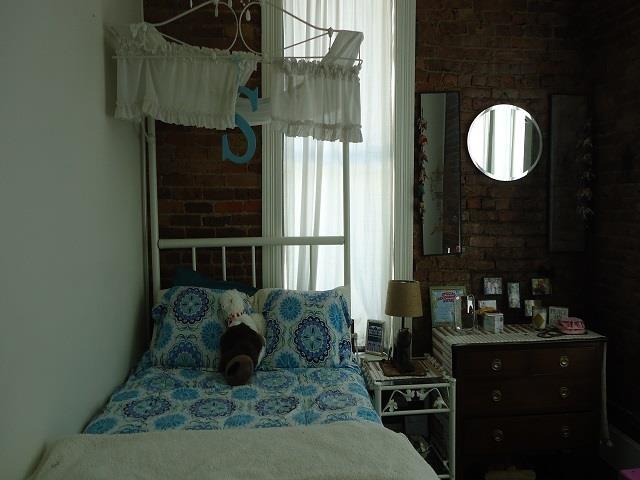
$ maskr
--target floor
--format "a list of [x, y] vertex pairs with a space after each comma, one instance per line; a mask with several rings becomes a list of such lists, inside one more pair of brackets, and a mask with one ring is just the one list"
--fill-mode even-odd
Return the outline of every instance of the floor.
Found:
[[[527, 466], [536, 473], [536, 480], [618, 480], [618, 474], [604, 462], [597, 457], [591, 457], [586, 461], [577, 462], [573, 459], [569, 458], [565, 459], [561, 456], [548, 456], [541, 462], [539, 458], [534, 465]], [[476, 470], [465, 475], [465, 480], [469, 478], [473, 480], [484, 480], [484, 474]], [[505, 480], [512, 480], [507, 476], [498, 477]], [[514, 474], [512, 478], [524, 478]], [[500, 467], [500, 470], [508, 468], [506, 467]], [[526, 469], [527, 465], [520, 468]]]

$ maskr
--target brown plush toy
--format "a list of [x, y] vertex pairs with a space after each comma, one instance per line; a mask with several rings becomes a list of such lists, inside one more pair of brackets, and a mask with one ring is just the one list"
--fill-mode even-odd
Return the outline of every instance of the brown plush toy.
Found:
[[220, 348], [221, 354], [220, 371], [224, 373], [227, 383], [233, 386], [247, 384], [253, 372], [258, 365], [264, 354], [266, 344], [264, 335], [265, 331], [264, 317], [260, 314], [246, 312], [243, 297], [237, 290], [224, 291], [220, 298], [220, 306], [226, 317], [227, 329], [221, 338]]
[[229, 385], [234, 386], [247, 384], [259, 360], [260, 354], [264, 344], [261, 336], [247, 325], [241, 323], [228, 328], [222, 336], [220, 346], [221, 352], [220, 371], [224, 373], [225, 379]]

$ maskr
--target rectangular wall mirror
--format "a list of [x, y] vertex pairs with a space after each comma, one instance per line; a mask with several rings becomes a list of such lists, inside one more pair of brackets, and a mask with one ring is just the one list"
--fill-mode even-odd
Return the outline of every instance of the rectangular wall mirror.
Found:
[[458, 92], [445, 92], [443, 93], [417, 93], [416, 98], [416, 141], [417, 169], [416, 176], [419, 213], [422, 223], [422, 242], [424, 255], [461, 254], [461, 209], [460, 160], [461, 150], [460, 139], [459, 96]]

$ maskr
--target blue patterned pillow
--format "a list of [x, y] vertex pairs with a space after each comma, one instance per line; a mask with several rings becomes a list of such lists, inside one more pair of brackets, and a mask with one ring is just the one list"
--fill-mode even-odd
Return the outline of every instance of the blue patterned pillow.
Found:
[[[181, 367], [218, 369], [220, 354], [220, 339], [226, 327], [224, 315], [220, 307], [219, 298], [224, 291], [197, 287], [172, 287], [165, 292], [160, 303], [151, 311], [154, 322], [154, 332], [149, 352], [152, 365], [174, 368]], [[245, 313], [253, 313], [249, 299], [245, 296]]]
[[266, 324], [266, 352], [260, 367], [261, 371], [282, 368], [335, 367], [351, 365], [351, 321], [343, 287], [333, 290], [321, 292], [312, 292], [275, 289], [269, 293], [264, 304], [263, 311]]

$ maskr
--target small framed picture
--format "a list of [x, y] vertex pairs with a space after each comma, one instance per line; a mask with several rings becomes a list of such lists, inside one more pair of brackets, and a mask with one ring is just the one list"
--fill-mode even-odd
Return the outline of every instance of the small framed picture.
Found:
[[509, 308], [520, 308], [521, 303], [520, 300], [520, 290], [518, 282], [508, 282], [507, 285], [508, 302]]
[[565, 307], [548, 306], [548, 325], [551, 327], [557, 327], [560, 320], [569, 316], [569, 309]]
[[380, 320], [368, 320], [367, 323], [365, 349], [365, 353], [369, 353], [379, 355], [385, 355], [386, 323], [387, 322]]
[[434, 286], [430, 288], [430, 299], [432, 326], [445, 325], [452, 325], [454, 321], [454, 305], [456, 296], [466, 295], [466, 287], [462, 286]]
[[531, 278], [532, 286], [532, 295], [547, 295], [551, 294], [551, 283], [549, 278]]
[[478, 309], [489, 308], [491, 308], [497, 311], [497, 301], [495, 300], [490, 300], [484, 299], [486, 300], [478, 300]]
[[502, 277], [486, 277], [483, 279], [484, 291], [484, 295], [500, 295], [503, 293], [502, 282]]
[[542, 307], [542, 302], [541, 300], [537, 300], [527, 299], [528, 300], [524, 300], [524, 313], [525, 317], [532, 317], [533, 315], [534, 308], [538, 308]]

